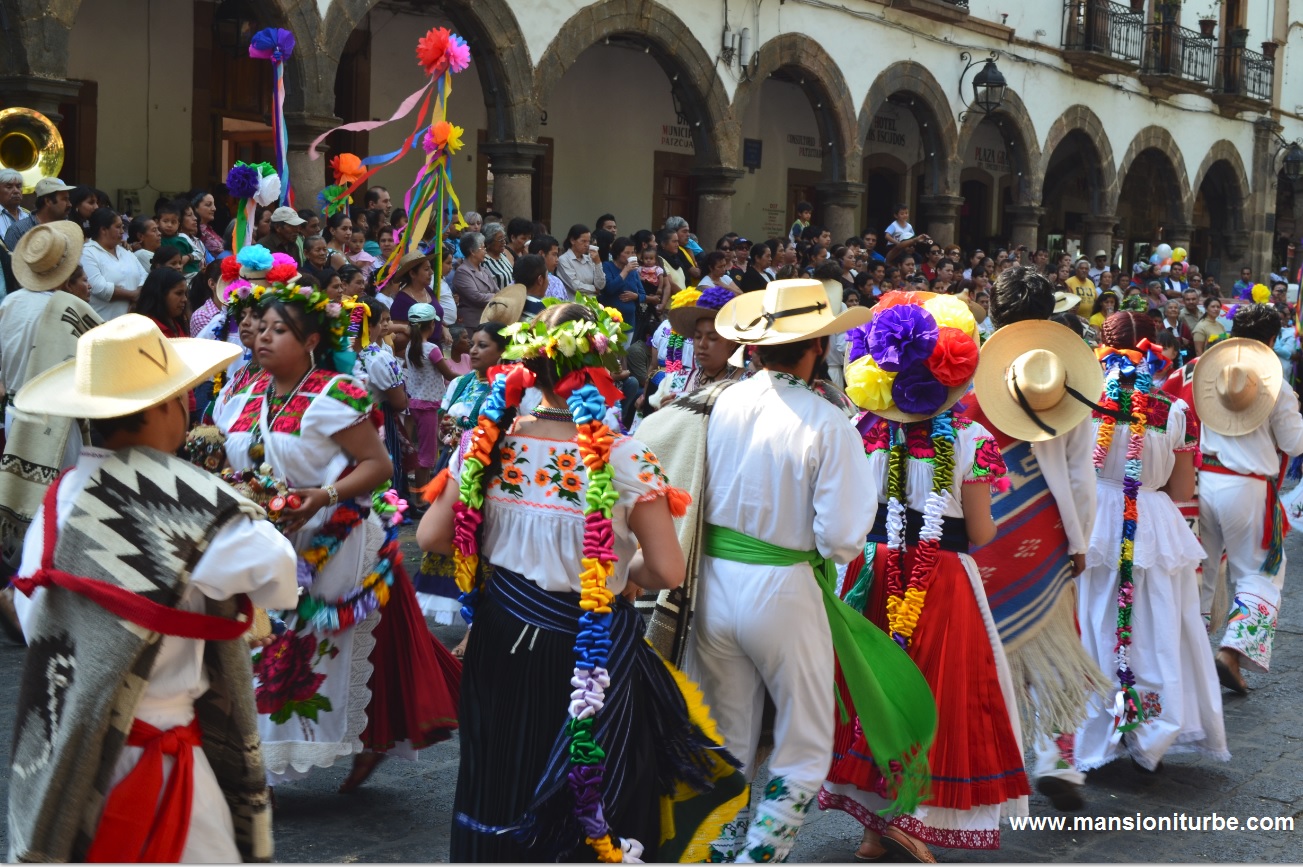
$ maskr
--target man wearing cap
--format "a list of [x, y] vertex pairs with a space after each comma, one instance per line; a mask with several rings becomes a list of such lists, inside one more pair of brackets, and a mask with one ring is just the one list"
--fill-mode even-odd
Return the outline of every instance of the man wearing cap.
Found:
[[185, 394], [239, 352], [231, 344], [201, 339], [167, 339], [150, 319], [130, 313], [88, 331], [78, 340], [76, 356], [27, 381], [16, 402], [21, 411], [90, 418], [105, 447], [83, 449], [76, 466], [50, 489], [28, 533], [15, 586], [21, 591], [20, 612], [29, 643], [17, 709], [11, 764], [8, 822], [10, 861], [216, 862], [271, 859], [272, 847], [268, 796], [257, 734], [250, 656], [245, 638], [255, 606], [292, 608], [298, 596], [294, 550], [257, 507], [212, 475], [174, 455], [185, 440], [189, 420]]
[[1241, 695], [1247, 692], [1241, 668], [1264, 673], [1269, 670], [1285, 572], [1283, 536], [1288, 524], [1277, 495], [1285, 456], [1303, 455], [1303, 424], [1295, 391], [1282, 385], [1282, 367], [1272, 348], [1280, 329], [1280, 314], [1269, 304], [1248, 304], [1237, 309], [1230, 338], [1212, 345], [1198, 360], [1193, 373], [1193, 394], [1200, 422], [1199, 533], [1205, 552], [1201, 590], [1203, 615], [1209, 619], [1223, 552], [1227, 558], [1227, 576], [1234, 589], [1228, 621], [1215, 659], [1221, 685]]
[[[869, 471], [858, 433], [842, 413], [810, 388], [816, 362], [826, 353], [831, 337], [869, 321], [871, 311], [854, 307], [835, 317], [818, 280], [772, 280], [763, 291], [734, 296], [717, 314], [715, 328], [723, 339], [755, 346], [764, 369], [739, 384], [717, 385], [680, 397], [645, 420], [638, 434], [658, 454], [677, 484], [689, 486], [694, 506], [681, 524], [680, 541], [696, 568], [680, 591], [659, 600], [653, 622], [661, 637], [660, 647], [700, 685], [728, 749], [754, 778], [765, 688], [776, 706], [770, 781], [750, 823], [745, 810], [712, 846], [717, 859], [744, 861], [785, 860], [831, 764], [835, 692], [829, 688], [835, 653], [847, 667], [856, 648], [850, 631], [867, 627], [881, 639], [886, 635], [836, 599], [834, 562], [847, 563], [861, 552], [876, 514], [862, 505], [877, 499], [877, 483]], [[867, 700], [863, 716], [881, 713], [886, 727], [890, 713]], [[867, 663], [862, 671], [859, 683], [875, 678]], [[893, 660], [904, 659], [892, 644]]]
[[73, 188], [56, 178], [44, 178], [35, 184], [35, 211], [11, 225], [5, 233], [3, 238], [5, 246], [11, 251], [15, 249], [22, 236], [36, 226], [67, 218], [70, 208], [70, 202], [68, 194]]
[[[10, 570], [18, 565], [22, 541], [48, 487], [60, 471], [75, 464], [83, 442], [80, 429], [71, 418], [34, 416], [16, 411], [12, 402], [28, 379], [74, 356], [78, 336], [103, 321], [84, 299], [60, 290], [79, 263], [83, 239], [79, 225], [61, 220], [37, 226], [23, 236], [14, 253], [14, 268], [23, 286], [8, 293], [0, 304], [0, 376], [4, 389], [4, 453], [0, 461], [0, 555]], [[12, 590], [0, 591], [0, 625], [14, 640], [22, 640], [12, 609]]]
[[273, 253], [280, 252], [291, 256], [301, 269], [303, 262], [303, 239], [300, 228], [307, 223], [292, 207], [279, 207], [274, 210], [271, 218], [272, 230], [268, 235], [256, 242]]
[[1071, 306], [1075, 297], [1054, 291], [1049, 280], [1030, 267], [1013, 266], [1001, 274], [993, 288], [990, 315], [997, 329], [984, 345], [975, 383], [977, 402], [967, 413], [996, 434], [1013, 485], [992, 497], [992, 512], [998, 529], [995, 540], [972, 553], [986, 582], [992, 614], [1017, 684], [1027, 684], [1020, 716], [1035, 721], [1036, 786], [1060, 811], [1082, 808], [1081, 790], [1086, 776], [1075, 769], [1072, 735], [1084, 720], [1087, 699], [1107, 679], [1082, 646], [1075, 619], [1075, 578], [1084, 571], [1096, 512], [1096, 481], [1092, 458], [1095, 436], [1089, 413], [1103, 386], [1101, 369], [1089, 347], [1065, 326], [1048, 321], [1062, 295]]

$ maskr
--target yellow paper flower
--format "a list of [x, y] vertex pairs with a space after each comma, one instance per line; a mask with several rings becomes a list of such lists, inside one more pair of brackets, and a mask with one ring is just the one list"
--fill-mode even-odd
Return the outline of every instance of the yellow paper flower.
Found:
[[446, 143], [446, 149], [449, 154], [455, 154], [463, 145], [462, 137], [464, 133], [464, 128], [451, 123]]
[[844, 371], [847, 395], [860, 407], [871, 412], [880, 412], [891, 407], [893, 403], [891, 390], [896, 374], [882, 370], [868, 354], [847, 365]]
[[1252, 286], [1252, 302], [1259, 304], [1264, 304], [1269, 302], [1270, 298], [1270, 290], [1263, 284], [1259, 283]]
[[685, 307], [695, 306], [695, 305], [702, 292], [694, 288], [688, 288], [674, 294], [671, 299], [671, 309], [677, 309]]
[[971, 311], [966, 303], [958, 297], [949, 295], [938, 295], [929, 299], [923, 304], [923, 308], [933, 316], [939, 326], [946, 326], [955, 328], [976, 339], [977, 335], [977, 324]]

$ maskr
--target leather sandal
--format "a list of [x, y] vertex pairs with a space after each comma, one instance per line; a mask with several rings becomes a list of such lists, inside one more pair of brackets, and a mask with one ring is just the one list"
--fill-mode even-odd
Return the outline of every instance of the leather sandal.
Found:
[[882, 845], [880, 835], [867, 829], [858, 849], [854, 852], [853, 857], [855, 861], [863, 863], [874, 863], [886, 861], [888, 857], [888, 850]]
[[384, 753], [364, 752], [355, 755], [351, 772], [338, 789], [339, 794], [348, 794], [361, 787], [372, 774], [376, 768], [386, 757]]
[[882, 836], [882, 845], [897, 863], [937, 863], [936, 859], [928, 847], [923, 842], [913, 838], [895, 826], [889, 826]]
[[1225, 688], [1239, 695], [1247, 695], [1248, 691], [1247, 686], [1242, 676], [1233, 669], [1228, 663], [1223, 660], [1221, 651], [1215, 657], [1215, 666], [1220, 684]]

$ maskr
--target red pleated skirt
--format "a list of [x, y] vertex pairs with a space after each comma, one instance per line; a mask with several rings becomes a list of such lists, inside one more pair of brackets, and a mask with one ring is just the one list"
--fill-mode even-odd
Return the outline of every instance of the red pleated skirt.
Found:
[[[930, 752], [931, 796], [924, 804], [960, 810], [1003, 802], [1029, 793], [1024, 764], [998, 678], [993, 649], [964, 565], [955, 553], [942, 550], [909, 651], [933, 691], [938, 709], [938, 731]], [[834, 740], [834, 760], [828, 781], [852, 785], [890, 798], [885, 783], [871, 759], [857, 716], [847, 722], [837, 722]], [[865, 613], [870, 620], [886, 631], [885, 546], [879, 544], [874, 561], [874, 580]], [[862, 556], [848, 566], [847, 590], [852, 586], [864, 563]], [[839, 670], [837, 686], [847, 707], [853, 706]], [[903, 568], [906, 577], [913, 563], [913, 548], [905, 552]]]
[[428, 631], [411, 583], [399, 557], [395, 565], [390, 598], [373, 633], [376, 643], [369, 657], [374, 669], [368, 685], [372, 697], [366, 711], [368, 720], [360, 738], [368, 751], [384, 752], [407, 740], [413, 749], [420, 749], [448, 739], [456, 728], [462, 664]]

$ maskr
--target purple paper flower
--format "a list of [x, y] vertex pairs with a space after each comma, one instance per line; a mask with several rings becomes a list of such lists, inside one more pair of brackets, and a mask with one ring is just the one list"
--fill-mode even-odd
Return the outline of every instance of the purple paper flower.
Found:
[[720, 286], [711, 286], [702, 292], [696, 302], [696, 307], [701, 308], [718, 310], [735, 296], [725, 288]]
[[291, 56], [296, 43], [295, 37], [291, 31], [280, 28], [266, 28], [255, 33], [251, 40], [249, 51], [249, 57], [256, 59], [268, 59], [274, 62], [283, 62]]
[[[939, 382], [925, 366], [912, 361], [897, 374], [892, 386], [892, 398], [897, 407], [903, 412], [928, 416], [934, 415], [946, 400], [949, 390]], [[932, 333], [935, 337], [935, 326]]]
[[[899, 305], [890, 308], [877, 315], [870, 324], [867, 340], [868, 351], [880, 368], [889, 372], [898, 372], [921, 365], [931, 356], [938, 337], [938, 327], [934, 318], [919, 305]], [[929, 372], [928, 378], [935, 382]]]
[[257, 170], [247, 165], [237, 164], [229, 171], [226, 182], [229, 193], [233, 198], [244, 199], [250, 198], [258, 192], [261, 176]]
[[847, 344], [845, 352], [845, 364], [848, 365], [869, 352], [867, 342], [870, 325], [866, 324], [852, 329], [847, 332]]

